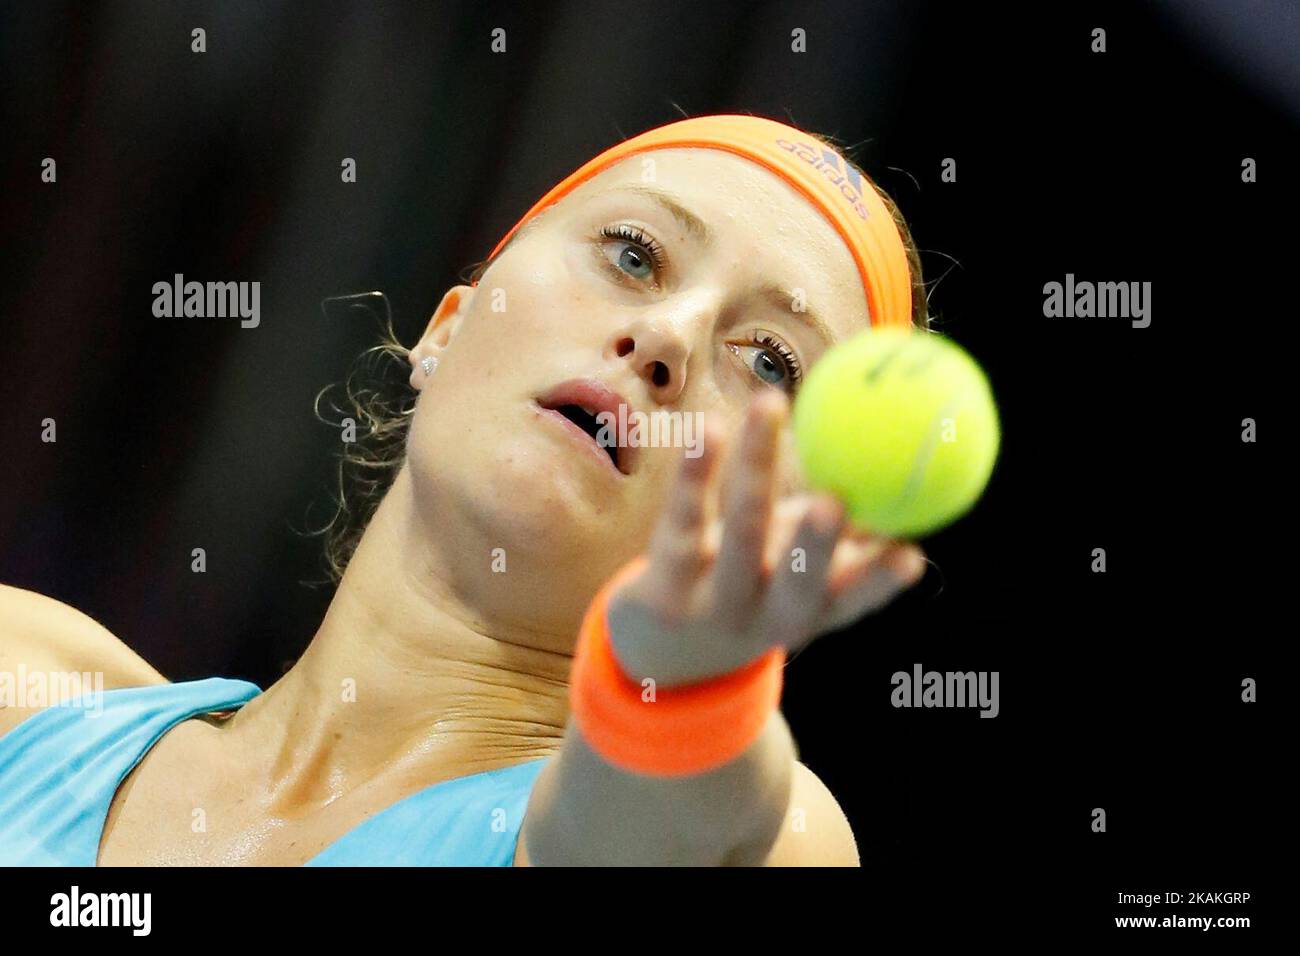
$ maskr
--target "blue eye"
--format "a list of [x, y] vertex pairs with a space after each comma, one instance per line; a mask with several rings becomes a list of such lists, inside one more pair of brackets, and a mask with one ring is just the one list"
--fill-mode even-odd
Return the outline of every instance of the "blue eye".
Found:
[[779, 384], [784, 381], [787, 376], [787, 372], [783, 364], [779, 362], [769, 353], [765, 351], [760, 351], [757, 357], [758, 361], [752, 365], [758, 377], [772, 384]]
[[643, 251], [632, 245], [624, 245], [615, 263], [619, 268], [636, 278], [647, 278], [653, 276], [654, 270], [652, 261]]
[[[661, 246], [652, 238], [636, 227], [622, 224], [614, 227], [603, 227], [599, 236], [612, 241], [605, 244], [604, 254], [611, 264], [620, 271], [637, 280], [651, 279], [665, 266], [665, 257]], [[615, 251], [616, 255], [611, 255], [611, 249]]]
[[784, 387], [792, 391], [796, 389], [802, 378], [802, 371], [798, 359], [786, 344], [763, 330], [759, 330], [754, 333], [750, 344], [728, 344], [729, 348], [740, 357], [757, 378], [766, 384]]

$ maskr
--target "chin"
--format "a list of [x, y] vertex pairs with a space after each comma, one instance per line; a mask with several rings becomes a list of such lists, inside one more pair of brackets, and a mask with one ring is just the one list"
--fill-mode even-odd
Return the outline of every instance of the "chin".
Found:
[[455, 530], [467, 553], [482, 548], [484, 568], [488, 567], [495, 548], [504, 548], [508, 569], [566, 578], [569, 586], [579, 586], [589, 578], [598, 582], [641, 545], [640, 535], [649, 533], [644, 512], [644, 474], [621, 474], [594, 445], [588, 449], [580, 436], [567, 432], [561, 423], [540, 419], [540, 412], [531, 409], [521, 415], [503, 415], [489, 426], [483, 419], [464, 419], [455, 424], [440, 418], [410, 435], [408, 458], [424, 518], [432, 529]]
[[508, 537], [518, 550], [546, 555], [562, 563], [589, 562], [591, 553], [608, 548], [612, 537], [619, 534], [624, 501], [593, 492], [590, 480], [555, 467], [517, 459], [495, 469], [492, 479], [473, 493], [478, 497], [477, 508], [487, 513], [487, 524], [497, 529], [503, 538]]

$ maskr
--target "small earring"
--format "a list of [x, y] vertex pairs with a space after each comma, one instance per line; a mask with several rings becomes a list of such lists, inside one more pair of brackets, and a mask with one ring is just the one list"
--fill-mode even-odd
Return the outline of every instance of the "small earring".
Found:
[[438, 360], [436, 357], [426, 356], [419, 361], [426, 376], [432, 375], [438, 364]]

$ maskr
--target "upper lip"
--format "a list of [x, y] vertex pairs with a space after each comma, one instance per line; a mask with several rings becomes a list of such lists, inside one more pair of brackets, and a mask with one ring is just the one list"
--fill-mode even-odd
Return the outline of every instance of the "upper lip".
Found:
[[[595, 378], [581, 378], [564, 381], [548, 390], [535, 400], [541, 408], [553, 410], [565, 405], [575, 405], [583, 408], [593, 415], [608, 413], [612, 418], [612, 427], [617, 428], [620, 406], [624, 406], [624, 413], [630, 421], [634, 409], [624, 397]], [[616, 467], [623, 474], [631, 474], [635, 450], [630, 445], [618, 444], [615, 448]]]

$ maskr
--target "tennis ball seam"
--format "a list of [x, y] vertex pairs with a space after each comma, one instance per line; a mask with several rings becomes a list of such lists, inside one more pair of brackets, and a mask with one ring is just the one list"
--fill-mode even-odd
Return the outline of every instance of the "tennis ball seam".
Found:
[[893, 509], [903, 506], [914, 500], [925, 479], [927, 471], [933, 458], [940, 439], [941, 424], [944, 419], [951, 416], [954, 409], [964, 404], [967, 397], [963, 392], [952, 397], [934, 416], [923, 446], [917, 452], [907, 479], [892, 503]]

